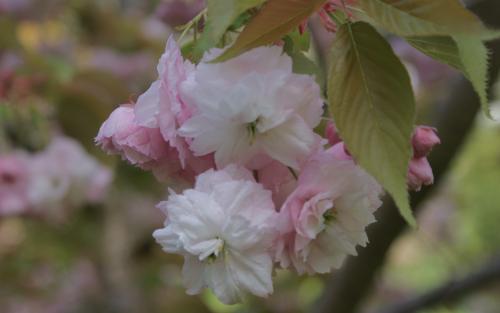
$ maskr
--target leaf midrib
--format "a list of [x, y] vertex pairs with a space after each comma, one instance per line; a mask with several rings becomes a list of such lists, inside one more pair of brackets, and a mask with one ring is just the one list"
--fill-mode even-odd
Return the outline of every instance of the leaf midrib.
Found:
[[358, 46], [353, 33], [352, 28], [352, 24], [348, 21], [347, 26], [350, 40], [354, 50], [355, 57], [357, 61], [359, 69], [362, 79], [364, 89], [368, 96], [370, 110], [376, 117], [375, 121], [375, 125], [377, 129], [377, 132], [381, 131], [379, 123], [379, 117], [375, 109], [375, 107], [372, 94], [368, 85], [366, 74], [363, 68], [360, 54], [358, 50]]

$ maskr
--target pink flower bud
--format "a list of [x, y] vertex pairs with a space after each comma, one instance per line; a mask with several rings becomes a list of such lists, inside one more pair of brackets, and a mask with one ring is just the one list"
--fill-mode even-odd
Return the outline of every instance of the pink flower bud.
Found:
[[434, 180], [432, 169], [426, 157], [422, 157], [420, 158], [414, 158], [410, 161], [408, 173], [408, 179], [407, 183], [410, 190], [419, 191], [423, 185], [431, 185]]
[[414, 158], [421, 158], [427, 156], [435, 145], [440, 144], [440, 140], [437, 134], [436, 129], [431, 127], [425, 126], [418, 126], [415, 130], [413, 135], [412, 142], [414, 153]]

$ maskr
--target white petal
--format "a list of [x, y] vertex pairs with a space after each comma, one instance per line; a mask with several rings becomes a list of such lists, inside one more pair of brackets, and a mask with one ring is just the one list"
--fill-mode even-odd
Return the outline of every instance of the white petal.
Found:
[[235, 304], [243, 300], [243, 292], [238, 285], [233, 276], [231, 272], [227, 267], [224, 258], [218, 258], [215, 262], [206, 265], [204, 274], [205, 278], [207, 284], [210, 288], [215, 294], [220, 301], [226, 304]]
[[273, 292], [272, 277], [272, 272], [273, 262], [270, 254], [263, 252], [256, 252], [246, 251], [243, 253], [236, 251], [230, 251], [226, 259], [227, 264], [236, 282], [243, 289], [250, 291], [252, 294], [263, 297], [267, 296]]
[[273, 158], [295, 169], [299, 169], [299, 163], [307, 158], [307, 156], [311, 153], [315, 143], [315, 135], [309, 126], [299, 116], [295, 116], [285, 123], [276, 128], [269, 131], [262, 135], [258, 139], [263, 149]]
[[170, 253], [178, 253], [182, 251], [182, 244], [179, 239], [179, 236], [173, 231], [171, 227], [164, 227], [166, 228], [159, 229], [154, 231], [153, 236], [158, 243], [162, 246], [164, 251]]
[[189, 256], [185, 256], [184, 260], [184, 264], [182, 270], [183, 283], [187, 290], [187, 294], [192, 295], [199, 294], [206, 285], [204, 281], [204, 273], [203, 275], [205, 265], [201, 262], [195, 257]]
[[169, 222], [174, 230], [178, 234], [185, 250], [197, 255], [203, 252], [199, 250], [200, 244], [203, 246], [203, 242], [214, 239], [221, 234], [226, 218], [217, 204], [211, 199], [209, 195], [193, 190], [186, 190], [183, 195], [171, 195], [166, 205]]
[[246, 130], [241, 128], [236, 128], [232, 130], [232, 136], [226, 136], [225, 142], [224, 140], [215, 153], [215, 162], [218, 168], [222, 168], [227, 166], [233, 163], [243, 165], [247, 163], [259, 150], [258, 146], [255, 144], [251, 145], [248, 139]]

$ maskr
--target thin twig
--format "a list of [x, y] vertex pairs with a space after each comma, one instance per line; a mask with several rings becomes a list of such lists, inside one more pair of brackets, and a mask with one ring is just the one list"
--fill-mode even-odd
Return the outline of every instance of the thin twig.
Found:
[[376, 313], [413, 313], [423, 309], [427, 309], [440, 304], [451, 304], [473, 293], [476, 293], [496, 283], [500, 283], [500, 257], [496, 257], [491, 261], [484, 265], [478, 270], [460, 279], [452, 279], [440, 286], [428, 292], [414, 298], [401, 301], [401, 302], [389, 307], [376, 311]]

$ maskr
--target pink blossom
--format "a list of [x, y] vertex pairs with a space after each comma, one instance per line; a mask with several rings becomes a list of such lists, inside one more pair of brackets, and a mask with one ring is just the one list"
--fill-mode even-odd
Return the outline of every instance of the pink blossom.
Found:
[[272, 162], [263, 167], [257, 171], [257, 176], [258, 180], [264, 187], [272, 192], [273, 201], [277, 207], [280, 207], [285, 201], [288, 196], [292, 193], [295, 188], [297, 184], [297, 180], [294, 176], [293, 170], [280, 163], [281, 162], [273, 161]]
[[441, 143], [441, 142], [437, 134], [437, 130], [435, 128], [427, 126], [418, 126], [415, 130], [412, 139], [412, 144], [415, 158], [419, 158], [427, 156], [431, 151], [434, 146]]
[[280, 211], [280, 222], [281, 236], [276, 245], [276, 258], [284, 268], [293, 266], [298, 273], [325, 273], [340, 266], [347, 255], [356, 255], [356, 245], [364, 246], [368, 241], [365, 231], [365, 227], [375, 221], [373, 213], [381, 204], [379, 197], [382, 191], [380, 185], [369, 175], [351, 161], [336, 158], [331, 149], [316, 154], [307, 162], [299, 177], [297, 188], [288, 198]]
[[330, 153], [338, 159], [343, 160], [353, 160], [353, 158], [350, 154], [345, 145], [344, 142], [339, 142], [329, 149]]
[[120, 154], [124, 160], [145, 170], [151, 170], [158, 179], [163, 181], [172, 176], [176, 176], [191, 181], [196, 174], [204, 171], [212, 166], [213, 162], [210, 155], [204, 158], [196, 158], [188, 154], [186, 160], [187, 166], [183, 168], [179, 158], [178, 150], [170, 146], [164, 139], [159, 128], [154, 128], [144, 127], [137, 124], [135, 116], [134, 108], [123, 105], [113, 111], [109, 117], [103, 124], [96, 138], [96, 142], [105, 151], [110, 154]]
[[108, 119], [102, 125], [96, 139], [97, 144], [101, 146], [103, 150], [109, 153], [122, 155], [124, 159], [134, 165], [145, 166], [150, 163], [161, 160], [169, 153], [169, 146], [163, 139], [158, 128], [147, 128], [139, 126], [136, 122], [133, 108], [126, 106], [120, 106], [112, 112]]
[[17, 214], [25, 212], [28, 209], [29, 205], [27, 194], [28, 180], [29, 174], [28, 167], [29, 163], [24, 155], [17, 153], [15, 154], [0, 156], [0, 216]]
[[325, 136], [328, 141], [328, 143], [332, 146], [342, 141], [342, 140], [339, 135], [335, 125], [333, 122], [329, 121], [326, 126], [325, 131]]
[[120, 106], [112, 112], [108, 119], [102, 125], [96, 139], [97, 144], [108, 153], [121, 155], [123, 159], [134, 165], [138, 166], [146, 170], [152, 170], [155, 174], [161, 178], [165, 178], [164, 176], [169, 170], [166, 166], [167, 164], [172, 172], [180, 170], [180, 163], [176, 151], [169, 146], [164, 140], [160, 132], [159, 128], [150, 128], [139, 126], [135, 120], [134, 108], [126, 106]]
[[137, 124], [144, 127], [151, 128], [159, 128], [163, 138], [171, 147], [177, 151], [182, 166], [183, 168], [191, 153], [185, 140], [178, 136], [177, 129], [192, 115], [192, 110], [180, 96], [180, 84], [187, 79], [188, 75], [194, 70], [194, 65], [188, 61], [184, 61], [179, 48], [172, 35], [167, 42], [164, 54], [161, 57], [157, 69], [159, 77], [150, 87], [146, 92], [139, 97], [135, 106], [135, 112]]

